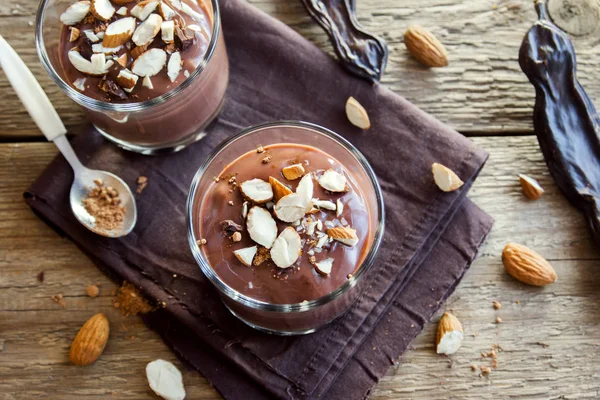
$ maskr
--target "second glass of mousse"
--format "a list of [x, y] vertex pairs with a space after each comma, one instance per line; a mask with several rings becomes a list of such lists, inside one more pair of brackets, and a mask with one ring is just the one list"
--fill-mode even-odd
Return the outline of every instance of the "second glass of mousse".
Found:
[[281, 334], [294, 334], [310, 332], [334, 318], [346, 309], [359, 292], [358, 284], [362, 275], [371, 264], [383, 231], [383, 209], [380, 190], [373, 172], [358, 151], [336, 134], [315, 125], [297, 122], [280, 122], [254, 127], [232, 139], [214, 156], [193, 186], [190, 196], [190, 237], [194, 254], [204, 272], [222, 292], [225, 303], [232, 312], [251, 326]]
[[49, 74], [67, 95], [83, 107], [95, 127], [108, 139], [127, 149], [149, 154], [167, 150], [178, 150], [204, 136], [203, 130], [218, 114], [222, 106], [229, 76], [228, 62], [221, 27], [217, 0], [84, 0], [63, 2], [55, 0], [43, 0], [38, 11], [36, 38], [38, 53]]

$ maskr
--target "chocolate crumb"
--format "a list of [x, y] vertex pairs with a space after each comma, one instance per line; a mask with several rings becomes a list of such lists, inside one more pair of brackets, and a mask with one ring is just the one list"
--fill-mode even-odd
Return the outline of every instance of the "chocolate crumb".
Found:
[[222, 230], [229, 236], [230, 236], [237, 232], [242, 232], [244, 228], [240, 225], [231, 220], [225, 220], [220, 223], [220, 225]]
[[262, 159], [262, 163], [264, 164], [269, 163], [272, 159], [273, 158], [269, 155], [268, 155]]
[[348, 274], [347, 276], [347, 280], [348, 279], [352, 278], [353, 275], [352, 274]]
[[498, 324], [502, 323], [502, 319], [499, 317], [496, 318], [496, 323]]
[[234, 206], [234, 202], [232, 201], [228, 201], [228, 203], [230, 206]]
[[203, 238], [199, 240], [198, 239], [197, 244], [200, 246], [202, 246], [206, 244], [207, 242], [207, 240]]
[[43, 283], [44, 281], [44, 271], [42, 271], [37, 274], [36, 278], [38, 282]]
[[145, 189], [148, 184], [148, 178], [144, 176], [139, 176], [137, 180], [137, 181], [138, 186], [136, 191], [139, 195]]
[[475, 364], [471, 364], [471, 369], [472, 371], [476, 371], [478, 368], [479, 367]]
[[264, 150], [263, 146], [258, 146], [256, 150], [257, 153], [260, 154], [264, 152]]
[[501, 309], [502, 305], [501, 303], [497, 301], [493, 301], [493, 306], [495, 310], [497, 310]]
[[94, 285], [89, 285], [86, 289], [86, 295], [90, 297], [97, 297], [99, 294], [99, 290], [98, 286]]
[[316, 263], [316, 259], [315, 256], [309, 256], [309, 262], [314, 265]]
[[190, 29], [186, 27], [182, 27], [179, 23], [175, 23], [175, 43], [180, 50], [180, 51], [184, 51], [192, 45], [194, 41], [195, 36], [194, 32]]
[[92, 55], [94, 54], [92, 48], [93, 44], [91, 40], [85, 35], [82, 35], [77, 47], [81, 56], [88, 60], [90, 60]]
[[481, 374], [485, 375], [489, 375], [491, 373], [491, 369], [490, 367], [482, 366], [480, 367], [481, 373]]
[[128, 97], [124, 90], [115, 82], [111, 79], [107, 79], [106, 76], [99, 82], [98, 86], [100, 89], [111, 96], [121, 100], [126, 100]]

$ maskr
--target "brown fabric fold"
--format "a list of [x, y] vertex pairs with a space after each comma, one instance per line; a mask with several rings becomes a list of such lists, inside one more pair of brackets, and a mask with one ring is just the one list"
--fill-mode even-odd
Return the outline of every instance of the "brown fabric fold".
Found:
[[[72, 141], [76, 152], [87, 166], [117, 173], [133, 188], [138, 175], [148, 176], [149, 186], [137, 196], [138, 224], [131, 234], [122, 239], [106, 239], [89, 232], [76, 221], [69, 208], [68, 193], [73, 174], [63, 158], [58, 156], [24, 194], [28, 203], [43, 218], [73, 240], [103, 270], [117, 281], [129, 280], [151, 298], [166, 303], [166, 308], [145, 317], [147, 324], [158, 332], [182, 360], [205, 375], [226, 398], [303, 398], [352, 399], [364, 397], [456, 286], [491, 226], [492, 220], [464, 197], [488, 157], [484, 150], [395, 94], [379, 86], [374, 87], [342, 70], [331, 58], [283, 24], [263, 14], [242, 0], [221, 1], [223, 27], [231, 66], [230, 82], [224, 109], [203, 140], [176, 154], [152, 157], [125, 152], [108, 143], [91, 127]], [[312, 335], [296, 337], [266, 335], [249, 328], [229, 314], [194, 261], [187, 244], [185, 224], [185, 202], [190, 182], [199, 164], [219, 142], [248, 125], [276, 119], [293, 119], [319, 123], [341, 134], [358, 147], [372, 164], [383, 190], [386, 207], [386, 234], [375, 265], [365, 278], [368, 288], [344, 315]], [[455, 170], [465, 182], [463, 189], [445, 194], [432, 183], [431, 163], [439, 162]], [[348, 124], [344, 111], [345, 100], [352, 94], [368, 109], [373, 127], [366, 133]]]

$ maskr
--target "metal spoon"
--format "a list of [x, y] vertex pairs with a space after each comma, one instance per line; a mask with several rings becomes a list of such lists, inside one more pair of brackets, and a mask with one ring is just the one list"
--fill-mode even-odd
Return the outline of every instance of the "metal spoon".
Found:
[[[116, 238], [126, 235], [134, 228], [137, 218], [137, 212], [135, 200], [129, 186], [120, 178], [109, 172], [89, 169], [83, 166], [74, 152], [65, 135], [66, 129], [59, 116], [36, 79], [25, 64], [10, 45], [9, 45], [0, 34], [0, 64], [13, 88], [30, 115], [46, 138], [55, 144], [74, 170], [74, 180], [70, 192], [70, 204], [74, 215], [83, 225], [92, 231], [103, 236]], [[82, 201], [87, 197], [89, 190], [96, 185], [93, 180], [101, 180], [106, 187], [111, 186], [118, 192], [121, 203], [125, 209], [124, 221], [120, 228], [109, 230], [100, 229], [96, 227], [95, 218], [87, 212]]]

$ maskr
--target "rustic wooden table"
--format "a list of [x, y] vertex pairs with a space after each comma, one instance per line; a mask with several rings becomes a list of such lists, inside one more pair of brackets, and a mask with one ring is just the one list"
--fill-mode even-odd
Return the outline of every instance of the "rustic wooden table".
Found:
[[[519, 68], [516, 57], [523, 35], [536, 18], [531, 1], [480, 0], [476, 1], [426, 0], [415, 2], [389, 0], [360, 0], [358, 6], [361, 23], [388, 41], [391, 52], [384, 84], [467, 136], [490, 152], [490, 160], [472, 190], [471, 198], [497, 221], [481, 255], [446, 305], [464, 322], [466, 338], [460, 352], [449, 358], [438, 356], [434, 350], [435, 322], [430, 323], [373, 392], [373, 399], [476, 399], [541, 398], [564, 399], [600, 398], [600, 280], [599, 259], [581, 215], [567, 203], [549, 175], [532, 132], [531, 118], [534, 92]], [[68, 240], [60, 237], [34, 215], [22, 200], [22, 193], [58, 151], [44, 140], [10, 87], [4, 75], [0, 74], [0, 307], [0, 399], [59, 399], [154, 398], [145, 380], [145, 363], [158, 357], [178, 362], [161, 340], [136, 317], [123, 318], [112, 306], [110, 293], [116, 287]], [[13, 45], [41, 82], [69, 129], [75, 133], [85, 119], [77, 107], [53, 85], [37, 59], [33, 36], [33, 23], [38, 2], [0, 0], [0, 32]], [[534, 248], [552, 262], [559, 276], [557, 283], [542, 289], [527, 287], [505, 274], [500, 258], [502, 247], [511, 240]], [[112, 322], [111, 340], [99, 362], [83, 369], [68, 363], [68, 348], [80, 324], [96, 312], [105, 312]], [[405, 28], [414, 21], [430, 29], [448, 46], [450, 67], [433, 70], [422, 68], [407, 53], [402, 38]], [[306, 13], [298, 0], [252, 0], [258, 7], [286, 23], [326, 51], [332, 51], [327, 38]], [[593, 99], [600, 100], [600, 28], [596, 33], [575, 39], [579, 63], [579, 78]], [[183, 374], [189, 399], [216, 399], [221, 398], [198, 373], [187, 371]], [[530, 202], [522, 195], [517, 177], [520, 172], [532, 175], [547, 189], [540, 201]], [[497, 369], [484, 379], [470, 369], [471, 364], [490, 365], [479, 355], [495, 344], [502, 346]], [[85, 288], [93, 282], [101, 287], [99, 298], [86, 297]], [[60, 292], [65, 296], [66, 309], [49, 299]], [[560, 0], [566, 7], [586, 0]], [[504, 305], [498, 312], [491, 305], [495, 299]], [[35, 279], [42, 270], [46, 277], [42, 284]]]

